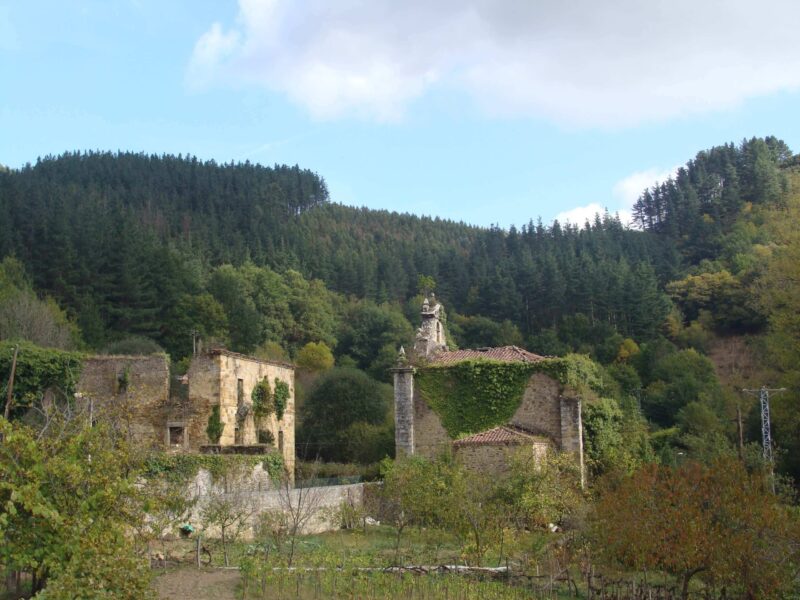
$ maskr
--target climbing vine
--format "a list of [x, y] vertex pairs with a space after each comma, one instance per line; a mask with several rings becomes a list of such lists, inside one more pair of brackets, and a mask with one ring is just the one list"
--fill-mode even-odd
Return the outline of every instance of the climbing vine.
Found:
[[52, 389], [62, 394], [67, 398], [73, 398], [83, 364], [84, 354], [40, 347], [27, 342], [0, 342], [0, 388], [4, 392], [2, 396], [4, 403], [6, 386], [9, 378], [15, 346], [19, 346], [13, 389], [13, 405], [18, 408], [24, 408], [41, 399], [46, 389]]
[[251, 393], [251, 397], [253, 404], [253, 412], [256, 417], [265, 417], [276, 411], [276, 406], [274, 396], [270, 387], [268, 379], [265, 377], [258, 382], [254, 387]]
[[568, 355], [562, 358], [546, 359], [535, 363], [505, 362], [480, 359], [463, 361], [452, 365], [431, 365], [419, 370], [415, 378], [415, 384], [429, 407], [441, 418], [442, 424], [450, 437], [455, 438], [507, 423], [519, 407], [530, 377], [535, 373], [543, 373], [581, 393], [602, 392], [604, 384], [600, 367], [589, 358], [581, 355]]
[[285, 471], [285, 465], [283, 457], [279, 452], [272, 452], [267, 454], [263, 461], [262, 466], [267, 472], [271, 480], [276, 482], [281, 480]]
[[465, 433], [472, 433], [508, 422], [518, 407], [528, 381], [533, 371], [531, 363], [515, 363], [478, 360], [470, 360], [447, 366], [430, 366], [418, 372], [415, 383], [431, 409], [439, 415], [445, 429], [451, 437], [455, 438]]
[[211, 444], [218, 444], [224, 429], [224, 423], [222, 423], [220, 413], [220, 405], [214, 405], [207, 421], [206, 434]]
[[275, 380], [275, 389], [273, 397], [276, 415], [278, 420], [282, 419], [288, 403], [290, 392], [288, 384], [277, 378]]

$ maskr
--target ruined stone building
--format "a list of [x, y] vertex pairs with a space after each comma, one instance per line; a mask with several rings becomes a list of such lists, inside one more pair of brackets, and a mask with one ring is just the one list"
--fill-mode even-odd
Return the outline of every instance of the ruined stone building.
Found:
[[[185, 376], [171, 379], [166, 355], [136, 356], [94, 356], [85, 360], [77, 388], [83, 402], [90, 402], [98, 415], [105, 409], [113, 409], [138, 443], [172, 452], [263, 452], [274, 446], [282, 453], [288, 472], [293, 472], [295, 453], [294, 367], [290, 364], [263, 360], [216, 348], [194, 357]], [[281, 416], [274, 413], [258, 417], [253, 409], [252, 393], [257, 384], [265, 381], [273, 394], [280, 381], [288, 391], [285, 409]], [[206, 432], [214, 407], [218, 407], [223, 432], [217, 444], [210, 440]]]
[[[422, 324], [417, 332], [413, 352], [407, 357], [401, 347], [397, 367], [393, 369], [396, 437], [396, 455], [420, 455], [433, 458], [444, 452], [451, 452], [470, 466], [491, 472], [504, 470], [511, 453], [521, 447], [530, 448], [535, 456], [541, 456], [550, 449], [574, 454], [583, 468], [581, 401], [579, 394], [551, 375], [553, 362], [560, 360], [542, 357], [515, 346], [448, 351], [443, 306], [433, 297], [424, 301], [421, 314]], [[464, 366], [467, 362], [480, 363], [478, 368], [491, 369], [494, 364], [521, 363], [522, 384], [518, 398], [510, 398], [506, 411], [498, 416], [490, 416], [490, 398], [485, 398], [487, 418], [476, 421], [492, 425], [478, 430], [470, 430], [469, 421], [463, 430], [454, 431], [452, 415], [464, 400], [457, 395], [466, 389], [457, 385], [440, 386], [438, 399], [423, 391], [420, 378], [445, 371], [456, 372], [458, 364]], [[470, 408], [480, 413], [482, 399]], [[501, 418], [506, 421], [490, 423]]]

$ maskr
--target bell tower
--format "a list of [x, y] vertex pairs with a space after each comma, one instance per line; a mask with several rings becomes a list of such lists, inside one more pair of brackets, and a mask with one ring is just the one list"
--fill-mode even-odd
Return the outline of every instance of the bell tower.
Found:
[[447, 349], [444, 325], [442, 321], [443, 313], [443, 307], [437, 300], [434, 294], [431, 293], [430, 299], [426, 297], [423, 302], [421, 313], [422, 321], [421, 325], [417, 332], [414, 347], [414, 352], [415, 358], [424, 360], [432, 358], [437, 353]]

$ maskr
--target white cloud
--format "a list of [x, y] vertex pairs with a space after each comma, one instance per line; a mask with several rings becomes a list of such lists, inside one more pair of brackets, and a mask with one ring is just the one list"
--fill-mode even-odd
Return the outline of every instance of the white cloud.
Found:
[[400, 118], [411, 103], [436, 86], [461, 90], [491, 114], [545, 117], [573, 126], [614, 127], [734, 106], [747, 98], [800, 87], [800, 44], [796, 43], [796, 24], [800, 18], [800, 3], [789, 0], [765, 0], [756, 6], [749, 0], [721, 2], [616, 0], [612, 2], [545, 0], [524, 3], [517, 0], [362, 0], [240, 0], [236, 23], [226, 30], [217, 22], [197, 41], [187, 74], [190, 85], [255, 85], [286, 94], [318, 117], [358, 116], [383, 120]]
[[666, 181], [674, 176], [679, 168], [679, 166], [675, 166], [670, 169], [665, 169], [652, 168], [642, 171], [635, 172], [620, 180], [613, 186], [613, 195], [620, 202], [623, 207], [631, 209], [644, 190]]
[[592, 222], [597, 214], [602, 216], [606, 209], [598, 203], [591, 203], [585, 206], [582, 206], [558, 213], [555, 218], [560, 223], [569, 223], [583, 227], [586, 221]]
[[616, 201], [617, 208], [613, 209], [595, 202], [584, 206], [580, 206], [567, 211], [560, 212], [555, 218], [561, 223], [568, 222], [582, 227], [586, 221], [592, 222], [596, 214], [603, 215], [607, 209], [612, 214], [617, 214], [624, 225], [634, 226], [632, 208], [644, 190], [666, 181], [677, 173], [679, 165], [668, 169], [651, 168], [641, 171], [635, 172], [618, 181], [613, 187], [612, 193]]

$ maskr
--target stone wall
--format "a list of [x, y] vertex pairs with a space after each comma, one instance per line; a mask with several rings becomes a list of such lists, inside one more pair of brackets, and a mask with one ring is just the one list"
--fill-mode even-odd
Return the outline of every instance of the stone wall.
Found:
[[508, 472], [512, 458], [521, 451], [530, 452], [535, 463], [542, 459], [551, 446], [547, 441], [534, 441], [530, 444], [486, 444], [458, 445], [454, 446], [454, 457], [468, 468], [477, 472], [489, 474], [493, 477], [502, 476]]
[[[583, 467], [582, 426], [580, 412], [580, 400], [576, 398], [556, 380], [542, 373], [535, 373], [530, 379], [524, 392], [520, 405], [511, 419], [510, 423], [532, 433], [544, 436], [552, 441], [553, 447], [562, 451], [575, 453]], [[418, 391], [414, 391], [413, 452], [429, 458], [434, 458], [449, 450], [452, 441], [442, 425], [440, 417], [429, 407]], [[486, 455], [479, 460], [491, 465], [497, 462], [497, 454], [493, 449], [478, 452]]]
[[559, 382], [542, 373], [536, 373], [530, 378], [519, 407], [512, 418], [511, 423], [529, 431], [542, 434], [551, 438], [557, 447], [561, 447], [561, 423], [560, 396], [561, 386]]
[[199, 452], [201, 447], [210, 443], [206, 431], [213, 406], [218, 405], [220, 396], [220, 370], [219, 363], [210, 356], [203, 354], [193, 358], [187, 373], [188, 387], [187, 397], [184, 410], [186, 433], [185, 450], [193, 452]]
[[124, 424], [138, 443], [157, 448], [163, 448], [166, 444], [168, 433], [166, 424], [170, 413], [169, 392], [169, 371], [168, 360], [165, 355], [145, 356], [95, 356], [85, 359], [77, 387], [81, 402], [91, 403], [93, 413], [99, 418], [105, 414]]
[[[289, 365], [261, 360], [225, 351], [217, 351], [194, 359], [189, 372], [189, 402], [196, 410], [196, 417], [188, 428], [191, 449], [196, 450], [209, 443], [205, 430], [213, 406], [218, 404], [220, 408], [220, 417], [224, 425], [222, 436], [219, 441], [220, 446], [256, 444], [258, 429], [268, 430], [272, 433], [275, 446], [281, 451], [288, 471], [293, 474], [295, 459], [295, 408], [294, 369]], [[274, 392], [276, 378], [287, 384], [289, 388], [289, 396], [283, 417], [280, 421], [275, 414], [262, 418], [256, 418], [252, 413], [252, 389], [264, 378], [268, 378], [270, 389]], [[240, 403], [249, 406], [249, 414], [243, 419], [236, 419]]]
[[427, 404], [419, 392], [415, 390], [414, 397], [414, 453], [429, 458], [436, 458], [450, 450], [451, 439], [441, 423], [441, 419]]
[[[215, 497], [246, 506], [252, 513], [243, 535], [244, 539], [252, 539], [255, 525], [258, 523], [260, 515], [268, 511], [284, 511], [288, 501], [295, 507], [300, 503], [304, 506], [313, 506], [313, 514], [302, 530], [301, 534], [311, 534], [334, 530], [341, 527], [338, 510], [345, 501], [357, 506], [362, 506], [364, 501], [364, 483], [346, 485], [293, 489], [277, 489], [261, 466], [256, 466], [248, 476], [235, 482], [214, 481], [208, 472], [201, 469], [188, 487], [187, 493], [196, 499], [196, 506], [187, 521], [197, 528], [203, 525], [202, 510], [209, 500]], [[202, 534], [213, 537], [218, 536], [220, 532], [213, 528], [208, 528]]]

